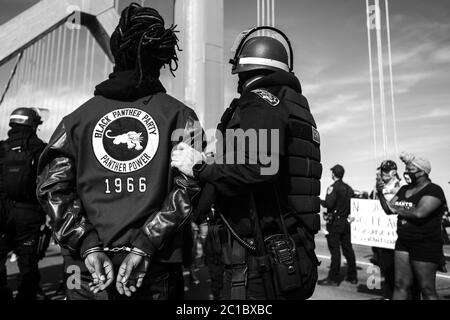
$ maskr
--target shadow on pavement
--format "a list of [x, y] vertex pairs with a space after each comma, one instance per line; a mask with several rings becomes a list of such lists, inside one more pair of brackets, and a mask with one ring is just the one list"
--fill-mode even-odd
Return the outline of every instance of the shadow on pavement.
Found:
[[[41, 276], [40, 286], [42, 293], [38, 295], [38, 299], [41, 300], [49, 299], [50, 300], [61, 300], [65, 297], [63, 292], [61, 292], [62, 286], [63, 273], [61, 265], [57, 264], [57, 265], [46, 266], [39, 269]], [[18, 273], [9, 274], [7, 278], [8, 283], [8, 287], [12, 290], [15, 296], [17, 293], [17, 287]]]

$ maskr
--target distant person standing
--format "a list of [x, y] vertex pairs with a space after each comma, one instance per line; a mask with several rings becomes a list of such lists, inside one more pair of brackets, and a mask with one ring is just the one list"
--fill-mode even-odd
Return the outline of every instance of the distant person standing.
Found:
[[406, 300], [416, 277], [424, 300], [438, 299], [435, 284], [437, 271], [442, 262], [443, 253], [441, 229], [441, 223], [446, 201], [445, 196], [441, 187], [431, 182], [429, 175], [431, 171], [431, 165], [428, 160], [416, 157], [409, 153], [401, 153], [400, 158], [406, 166], [404, 175], [408, 185], [402, 187], [389, 202], [381, 191], [384, 185], [381, 180], [376, 184], [379, 191], [381, 205], [387, 214], [398, 214], [397, 232], [398, 236], [395, 247], [395, 286], [393, 300]]
[[326, 227], [328, 232], [327, 239], [328, 246], [331, 254], [331, 265], [328, 277], [318, 281], [318, 285], [333, 286], [339, 286], [340, 282], [340, 272], [341, 258], [340, 247], [347, 261], [348, 267], [346, 281], [356, 285], [358, 281], [357, 278], [356, 261], [351, 242], [351, 232], [348, 217], [350, 213], [350, 200], [354, 194], [353, 189], [347, 184], [342, 181], [345, 171], [343, 167], [338, 164], [331, 168], [333, 183], [327, 190], [327, 194], [325, 200], [321, 200], [321, 205], [327, 209], [327, 223]]

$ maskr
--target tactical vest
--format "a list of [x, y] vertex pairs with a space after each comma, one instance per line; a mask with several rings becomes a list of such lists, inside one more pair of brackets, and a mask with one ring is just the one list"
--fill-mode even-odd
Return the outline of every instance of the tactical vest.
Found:
[[313, 234], [317, 233], [320, 228], [320, 216], [317, 214], [320, 210], [320, 179], [322, 174], [322, 170], [320, 148], [320, 136], [314, 119], [311, 113], [307, 99], [301, 94], [288, 87], [282, 88], [277, 96], [283, 103], [280, 105], [287, 109], [288, 119], [288, 125], [285, 166], [286, 173], [284, 176], [284, 189], [288, 196], [288, 207], [293, 210], [292, 214], [288, 215], [286, 221], [288, 225], [293, 225], [299, 222], [307, 228]]

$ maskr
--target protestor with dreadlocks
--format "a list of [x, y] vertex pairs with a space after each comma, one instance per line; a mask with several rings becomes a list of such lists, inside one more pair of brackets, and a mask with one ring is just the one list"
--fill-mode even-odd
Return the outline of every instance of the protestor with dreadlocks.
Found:
[[[114, 71], [107, 80], [97, 86], [93, 98], [63, 119], [54, 133], [39, 162], [38, 197], [51, 219], [55, 238], [62, 247], [69, 250], [72, 263], [82, 267], [81, 287], [74, 285], [66, 289], [68, 299], [178, 299], [183, 297], [183, 284], [182, 265], [191, 254], [191, 230], [189, 221], [192, 211], [192, 200], [199, 191], [198, 184], [170, 167], [171, 148], [182, 139], [198, 135], [194, 124], [198, 121], [195, 112], [167, 94], [159, 79], [161, 67], [168, 65], [172, 73], [177, 69], [177, 39], [175, 27], [165, 28], [163, 19], [156, 10], [142, 7], [134, 3], [123, 10], [120, 21], [111, 38], [111, 50], [115, 59]], [[181, 130], [180, 139], [172, 141], [172, 134]]]

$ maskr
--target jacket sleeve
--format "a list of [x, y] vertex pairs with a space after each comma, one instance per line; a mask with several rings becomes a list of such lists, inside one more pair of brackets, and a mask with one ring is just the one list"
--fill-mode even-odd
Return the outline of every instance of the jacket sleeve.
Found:
[[74, 253], [81, 255], [85, 250], [95, 247], [103, 246], [94, 227], [87, 219], [82, 203], [77, 194], [76, 189], [76, 170], [74, 161], [75, 154], [68, 138], [65, 126], [61, 121], [41, 155], [38, 163], [37, 194], [38, 200], [49, 217], [55, 239], [61, 247], [65, 248]]
[[[133, 246], [145, 251], [147, 254], [152, 255], [157, 251], [162, 249], [186, 224], [190, 224], [193, 212], [201, 190], [199, 182], [180, 173], [178, 170], [174, 169], [173, 187], [164, 200], [159, 209], [152, 213], [143, 226], [132, 244]], [[193, 111], [190, 111], [182, 117], [182, 122], [177, 126], [183, 129], [183, 141], [192, 145], [196, 142], [194, 138], [199, 136], [203, 139], [203, 131], [198, 124], [198, 119]], [[172, 141], [174, 145], [179, 141]]]
[[[285, 127], [286, 125], [282, 118], [281, 112], [276, 108], [267, 106], [257, 100], [251, 99], [247, 99], [239, 104], [238, 108], [240, 117], [240, 128], [245, 132], [256, 132], [256, 137], [258, 142], [251, 145], [247, 143], [245, 145], [245, 150], [238, 150], [230, 147], [230, 142], [226, 141], [227, 148], [225, 154], [216, 158], [214, 163], [207, 164], [204, 168], [198, 175], [200, 181], [211, 184], [225, 196], [234, 196], [248, 193], [257, 184], [271, 182], [275, 180], [278, 176], [278, 172], [282, 157], [284, 153]], [[233, 159], [244, 156], [244, 161], [235, 161], [228, 164], [229, 153], [234, 153]], [[262, 135], [263, 131], [267, 133], [267, 136]]]

